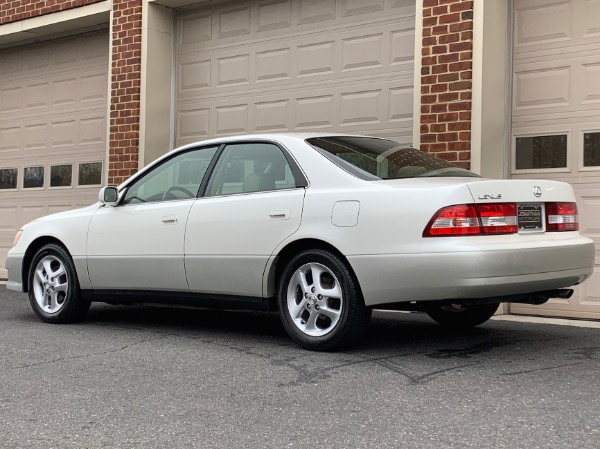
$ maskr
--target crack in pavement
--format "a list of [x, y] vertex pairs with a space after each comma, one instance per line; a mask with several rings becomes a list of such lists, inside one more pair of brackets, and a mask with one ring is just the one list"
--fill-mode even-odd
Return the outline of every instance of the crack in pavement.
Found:
[[582, 361], [580, 362], [572, 363], [568, 364], [558, 365], [547, 367], [538, 368], [529, 370], [518, 371], [505, 373], [500, 373], [500, 375], [505, 376], [511, 376], [516, 375], [527, 374], [542, 371], [557, 369], [565, 367], [569, 367], [579, 365], [585, 363]]
[[477, 361], [468, 363], [462, 365], [451, 367], [433, 371], [420, 375], [413, 375], [404, 370], [402, 366], [393, 362], [392, 361], [392, 366], [388, 366], [388, 365], [381, 362], [376, 362], [377, 364], [406, 378], [407, 381], [412, 385], [421, 385], [425, 384], [434, 379], [439, 375], [447, 372], [456, 370], [480, 364], [482, 362]]
[[127, 349], [133, 347], [152, 341], [159, 340], [165, 338], [170, 334], [166, 334], [155, 338], [151, 338], [147, 339], [134, 343], [128, 344], [118, 348], [101, 352], [85, 354], [74, 356], [68, 357], [64, 357], [46, 361], [17, 366], [16, 367], [8, 368], [8, 370], [16, 370], [39, 366], [47, 365], [62, 362], [68, 362], [96, 356], [102, 356], [108, 354], [119, 352]]
[[586, 360], [600, 360], [600, 347], [582, 347], [580, 348], [576, 348], [569, 350], [579, 356], [578, 358], [582, 358]]

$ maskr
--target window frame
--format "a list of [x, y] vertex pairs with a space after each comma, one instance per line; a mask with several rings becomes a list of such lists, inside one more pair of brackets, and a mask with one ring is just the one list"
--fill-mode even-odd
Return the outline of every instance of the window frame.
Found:
[[[81, 161], [77, 161], [74, 165], [76, 164], [77, 168], [76, 178], [74, 172], [73, 176], [74, 178], [73, 181], [73, 186], [78, 189], [97, 189], [100, 185], [102, 187], [105, 176], [105, 162], [102, 160], [85, 160]], [[97, 164], [97, 163], [101, 164], [100, 177], [100, 184], [80, 184], [79, 181], [81, 165], [88, 164]], [[75, 184], [75, 180], [77, 181]]]
[[583, 172], [595, 172], [600, 171], [600, 165], [596, 166], [584, 166], [584, 142], [585, 134], [592, 133], [600, 133], [600, 127], [596, 127], [594, 128], [583, 128], [579, 130], [580, 146], [579, 144], [578, 152], [579, 166], [578, 171]]
[[20, 176], [21, 175], [22, 176], [21, 170], [19, 166], [10, 166], [8, 167], [0, 167], [0, 170], [16, 170], [16, 184], [15, 182], [16, 187], [14, 188], [0, 189], [0, 193], [5, 192], [17, 192], [21, 190], [19, 186]]
[[[23, 166], [22, 173], [22, 180], [21, 187], [20, 191], [24, 192], [33, 191], [41, 191], [46, 189], [47, 182], [47, 178], [46, 173], [47, 175], [46, 165], [45, 164], [41, 165], [31, 165]], [[42, 168], [42, 185], [37, 187], [26, 187], [25, 184], [26, 177], [25, 175], [25, 171], [31, 168]]]
[[[66, 163], [53, 163], [48, 165], [49, 171], [49, 175], [50, 175], [48, 183], [48, 190], [59, 190], [74, 189], [74, 163], [70, 163], [64, 162]], [[59, 167], [62, 166], [71, 166], [71, 183], [67, 186], [52, 186], [52, 167]]]
[[[571, 130], [558, 130], [531, 132], [515, 133], [512, 135], [511, 150], [511, 175], [530, 174], [559, 173], [570, 173], [572, 170], [572, 162], [571, 147], [572, 145]], [[566, 135], [567, 140], [566, 147], [566, 167], [548, 168], [516, 169], [516, 142], [518, 138], [553, 136], [555, 135]]]

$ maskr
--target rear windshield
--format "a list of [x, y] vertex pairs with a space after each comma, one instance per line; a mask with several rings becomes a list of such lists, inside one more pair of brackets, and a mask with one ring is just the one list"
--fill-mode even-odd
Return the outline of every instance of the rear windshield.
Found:
[[476, 174], [413, 148], [407, 148], [394, 141], [366, 137], [334, 136], [307, 139], [307, 143], [311, 145], [326, 157], [346, 171], [362, 179], [369, 180], [395, 179], [423, 177], [479, 177]]

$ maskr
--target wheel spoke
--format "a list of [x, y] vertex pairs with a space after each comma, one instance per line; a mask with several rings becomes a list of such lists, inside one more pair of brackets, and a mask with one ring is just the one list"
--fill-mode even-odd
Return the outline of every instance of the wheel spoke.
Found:
[[55, 290], [57, 293], [61, 292], [65, 294], [65, 296], [68, 292], [68, 283], [62, 283], [64, 284], [59, 284], [55, 286]]
[[320, 308], [319, 312], [326, 316], [327, 316], [334, 322], [339, 318], [341, 314], [341, 310], [332, 309], [328, 307], [320, 307]]
[[296, 319], [300, 318], [300, 316], [305, 308], [308, 301], [306, 298], [303, 298], [299, 304], [295, 305], [290, 308], [290, 314], [292, 318], [292, 319]]
[[310, 311], [310, 315], [305, 327], [306, 331], [313, 331], [318, 330], [316, 326], [316, 321], [320, 313], [313, 309], [313, 310]]
[[61, 264], [57, 270], [51, 273], [51, 277], [55, 278], [61, 276], [66, 273], [64, 266]]
[[51, 262], [53, 262], [49, 259], [44, 259], [42, 263], [45, 271], [46, 272], [46, 276], [50, 276], [53, 271], [51, 266]]
[[322, 288], [321, 285], [321, 275], [326, 272], [325, 271], [324, 269], [317, 265], [312, 264], [310, 268], [311, 269], [313, 284], [314, 289], [315, 287], [315, 293], [321, 293]]
[[36, 269], [36, 277], [39, 283], [43, 285], [45, 281], [45, 276], [44, 278], [43, 272], [40, 268]]
[[303, 293], [303, 294], [309, 292], [310, 292], [310, 287], [307, 281], [305, 272], [299, 270], [297, 273], [296, 277], [296, 281], [301, 288]]
[[322, 295], [331, 298], [342, 298], [342, 293], [341, 289], [337, 283], [337, 281], [332, 288], [322, 288], [321, 286]]

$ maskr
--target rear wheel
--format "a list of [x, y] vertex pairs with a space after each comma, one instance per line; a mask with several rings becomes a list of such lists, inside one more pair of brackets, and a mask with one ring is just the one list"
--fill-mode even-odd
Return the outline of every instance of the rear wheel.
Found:
[[426, 311], [429, 316], [439, 324], [445, 327], [457, 329], [474, 327], [488, 321], [498, 309], [499, 304], [481, 304], [471, 305], [449, 304], [451, 305], [437, 306], [431, 308]]
[[82, 320], [90, 307], [90, 302], [82, 299], [77, 275], [70, 255], [62, 246], [55, 244], [47, 244], [36, 253], [31, 264], [28, 277], [28, 292], [31, 305], [34, 311], [42, 321], [52, 323], [67, 323]]
[[279, 281], [278, 294], [278, 302], [281, 319], [286, 331], [298, 344], [310, 350], [329, 351], [344, 349], [356, 343], [364, 333], [370, 320], [371, 310], [365, 306], [358, 283], [344, 261], [336, 255], [328, 251], [315, 249], [302, 252], [294, 257], [286, 266]]

